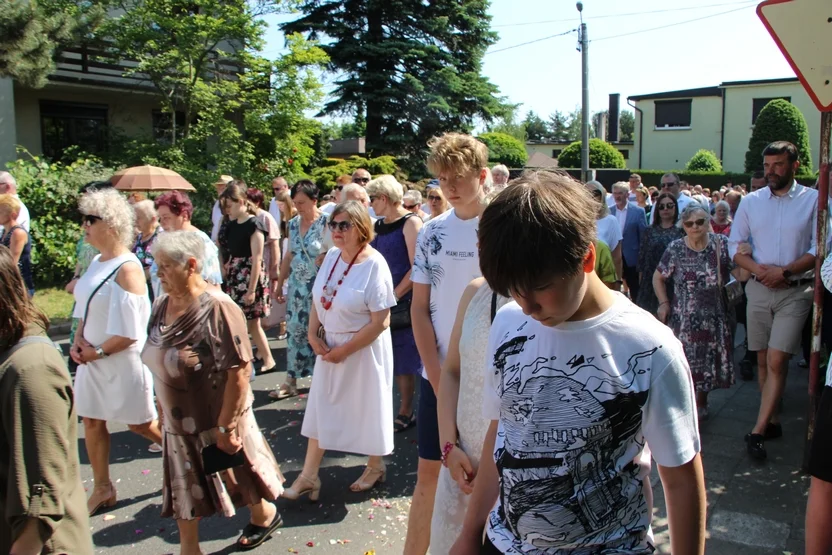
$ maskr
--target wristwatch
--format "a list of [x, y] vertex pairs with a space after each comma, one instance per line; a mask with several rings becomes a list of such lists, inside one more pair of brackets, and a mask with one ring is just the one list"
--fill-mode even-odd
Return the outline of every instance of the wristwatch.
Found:
[[229, 434], [236, 430], [236, 427], [232, 428], [228, 428], [221, 426], [217, 426], [218, 431], [223, 434]]
[[99, 359], [104, 359], [108, 357], [108, 354], [102, 349], [104, 348], [100, 346], [95, 348], [95, 352]]
[[784, 279], [788, 279], [787, 280], [792, 277], [793, 273], [789, 270], [788, 269], [784, 269], [782, 274]]

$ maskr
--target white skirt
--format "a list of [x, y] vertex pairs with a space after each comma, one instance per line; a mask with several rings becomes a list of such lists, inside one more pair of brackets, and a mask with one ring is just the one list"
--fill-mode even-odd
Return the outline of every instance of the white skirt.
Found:
[[[390, 330], [385, 330], [372, 344], [351, 355], [340, 364], [328, 363], [317, 357], [301, 432], [303, 436], [317, 440], [321, 449], [375, 456], [389, 455], [393, 450], [393, 357]], [[326, 342], [331, 347], [343, 345], [353, 337], [353, 333], [341, 334], [327, 332]]]

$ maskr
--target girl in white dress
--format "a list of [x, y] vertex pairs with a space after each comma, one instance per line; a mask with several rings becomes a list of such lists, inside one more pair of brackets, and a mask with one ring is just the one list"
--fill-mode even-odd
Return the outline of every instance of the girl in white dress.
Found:
[[477, 278], [468, 285], [461, 298], [451, 336], [448, 354], [442, 368], [438, 401], [438, 412], [440, 437], [444, 458], [438, 481], [432, 519], [430, 549], [432, 553], [448, 553], [460, 534], [478, 467], [483, 444], [489, 423], [482, 415], [482, 402], [488, 340], [493, 316], [509, 299], [494, 294], [483, 278]]
[[393, 451], [392, 391], [393, 379], [393, 357], [388, 310], [396, 304], [391, 273], [383, 256], [369, 245], [373, 230], [366, 208], [356, 201], [347, 201], [334, 208], [329, 224], [335, 248], [329, 251], [318, 273], [313, 289], [313, 305], [310, 315], [308, 339], [317, 357], [301, 433], [309, 439], [304, 468], [292, 487], [284, 491], [283, 497], [293, 500], [306, 493], [312, 501], [318, 499], [321, 487], [318, 472], [326, 449], [369, 455], [368, 464], [360, 478], [349, 487], [354, 492], [366, 491], [387, 476], [382, 457]]
[[95, 487], [88, 501], [90, 516], [101, 508], [115, 506], [117, 495], [109, 475], [109, 453], [110, 439], [106, 422], [111, 421], [128, 425], [129, 429], [155, 443], [162, 443], [152, 391], [152, 376], [141, 361], [140, 354], [146, 340], [150, 305], [145, 277], [140, 261], [130, 251], [134, 238], [134, 211], [123, 196], [113, 188], [86, 193], [78, 205], [84, 217], [85, 240], [100, 251], [75, 287], [75, 317], [81, 319], [69, 354], [78, 365], [74, 386], [77, 412], [83, 418], [86, 446], [95, 481]]

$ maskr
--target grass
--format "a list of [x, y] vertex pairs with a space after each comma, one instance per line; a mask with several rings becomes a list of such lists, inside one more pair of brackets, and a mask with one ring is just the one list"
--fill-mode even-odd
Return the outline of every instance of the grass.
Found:
[[33, 300], [36, 306], [42, 310], [50, 320], [52, 324], [64, 323], [70, 321], [74, 300], [74, 296], [66, 292], [61, 288], [47, 288], [45, 289], [36, 289]]

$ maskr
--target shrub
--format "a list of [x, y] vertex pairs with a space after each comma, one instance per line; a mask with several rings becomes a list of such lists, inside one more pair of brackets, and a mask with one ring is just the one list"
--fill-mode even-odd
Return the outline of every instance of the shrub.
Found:
[[31, 220], [32, 258], [37, 285], [62, 285], [69, 280], [75, 269], [75, 247], [81, 233], [79, 214], [77, 210], [78, 192], [83, 185], [94, 180], [108, 180], [116, 170], [105, 167], [95, 157], [84, 157], [67, 164], [48, 162], [39, 157], [33, 157], [24, 151], [29, 159], [19, 159], [6, 165], [8, 170], [15, 178], [18, 184], [18, 194], [30, 213]]
[[754, 126], [745, 160], [745, 170], [749, 173], [763, 169], [763, 159], [762, 152], [769, 143], [776, 141], [789, 141], [797, 147], [799, 154], [800, 167], [798, 175], [811, 175], [813, 170], [808, 126], [802, 112], [790, 102], [784, 99], [775, 99], [768, 103], [760, 112]]
[[723, 168], [721, 162], [716, 154], [712, 151], [704, 149], [701, 149], [696, 152], [688, 162], [685, 168], [686, 171], [699, 172], [721, 172]]
[[374, 158], [365, 158], [355, 155], [343, 160], [328, 158], [321, 167], [316, 168], [311, 171], [310, 177], [321, 190], [322, 194], [330, 192], [334, 186], [338, 176], [346, 174], [350, 175], [358, 168], [365, 168], [374, 176], [385, 174], [395, 175], [400, 181], [406, 179], [406, 175], [402, 174], [393, 156], [381, 156]]
[[523, 168], [528, 158], [524, 143], [513, 136], [504, 133], [496, 132], [491, 132], [480, 135], [477, 139], [486, 144], [489, 150], [489, 164], [503, 164], [511, 168]]
[[[618, 150], [608, 143], [598, 138], [592, 138], [589, 143], [589, 166], [593, 169], [611, 168], [622, 169], [626, 167], [626, 163], [623, 156]], [[564, 168], [582, 168], [581, 151], [582, 144], [581, 141], [576, 141], [567, 146], [560, 154], [558, 158], [559, 167]]]

